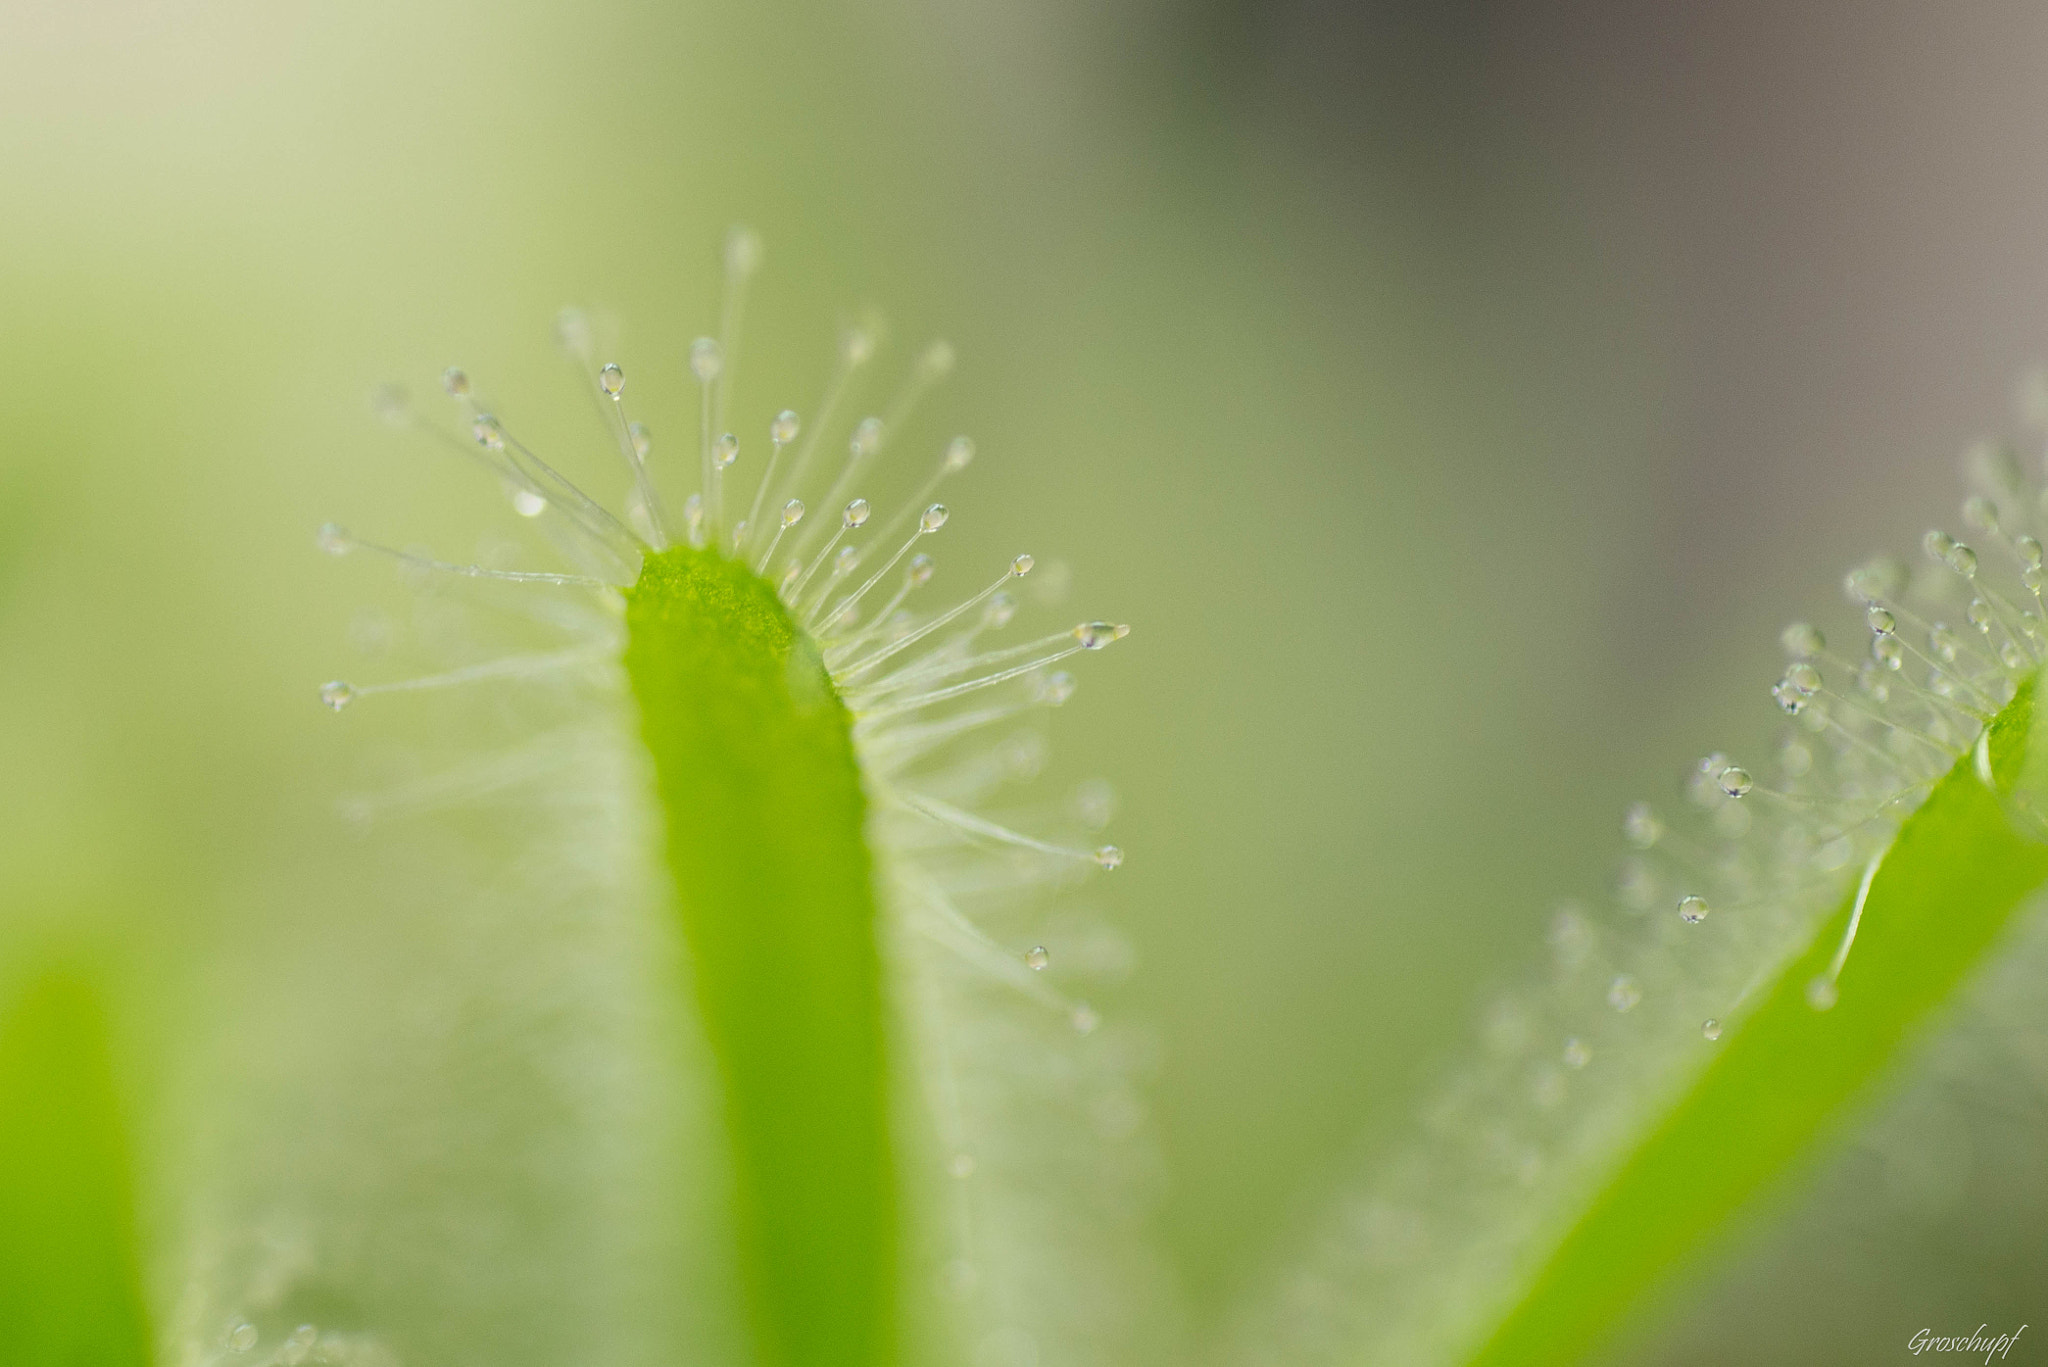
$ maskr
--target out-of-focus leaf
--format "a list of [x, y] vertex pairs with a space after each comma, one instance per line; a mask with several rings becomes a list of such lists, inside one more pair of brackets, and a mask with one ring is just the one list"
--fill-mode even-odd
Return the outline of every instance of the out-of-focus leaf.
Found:
[[0, 1362], [12, 1367], [143, 1367], [150, 1360], [132, 1205], [130, 1155], [114, 1079], [107, 1022], [100, 996], [88, 978], [67, 965], [0, 986]]

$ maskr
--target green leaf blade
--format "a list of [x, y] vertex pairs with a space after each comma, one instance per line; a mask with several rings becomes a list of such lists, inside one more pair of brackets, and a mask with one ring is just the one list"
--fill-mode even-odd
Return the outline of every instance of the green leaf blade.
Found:
[[872, 865], [865, 838], [866, 805], [846, 714], [811, 640], [797, 629], [767, 582], [713, 552], [678, 548], [650, 556], [628, 599], [625, 662], [653, 764], [695, 1000], [721, 1076], [732, 1167], [738, 1255], [762, 1367], [865, 1367], [893, 1360], [895, 1350], [896, 1210]]
[[[2029, 895], [2048, 881], [2048, 847], [2017, 832], [1999, 795], [1986, 786], [1974, 753], [1959, 760], [1900, 829], [1870, 884], [1854, 945], [1839, 978], [1839, 998], [1832, 1010], [1816, 1011], [1807, 1001], [1807, 985], [1828, 968], [1850, 919], [1853, 896], [1821, 927], [1810, 947], [1787, 967], [1759, 1006], [1719, 1043], [1720, 1054], [1616, 1172], [1543, 1265], [1526, 1293], [1474, 1358], [1473, 1367], [1520, 1367], [1581, 1361], [1636, 1301], [1685, 1261], [1752, 1197], [1798, 1166], [1845, 1106], [1907, 1049], [1923, 1020], [1957, 992]], [[2035, 684], [2030, 680], [1993, 722], [1984, 743], [1991, 773], [2010, 776], [2025, 759], [2034, 715]]]
[[87, 976], [62, 965], [36, 974], [0, 997], [0, 1361], [12, 1367], [147, 1367], [150, 1355], [132, 1198], [131, 1155], [115, 1082], [108, 1028], [100, 998]]

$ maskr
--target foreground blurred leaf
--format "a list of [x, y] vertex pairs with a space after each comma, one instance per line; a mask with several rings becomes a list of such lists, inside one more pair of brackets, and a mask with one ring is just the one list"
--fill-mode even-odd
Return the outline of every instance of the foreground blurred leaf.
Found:
[[[1706, 1240], [1750, 1197], [1800, 1164], [1845, 1104], [1908, 1048], [1922, 1019], [1955, 995], [2031, 893], [2048, 880], [2048, 847], [2018, 835], [2000, 798], [1981, 778], [1979, 752], [1960, 759], [1902, 828], [1871, 881], [1854, 944], [1839, 979], [1839, 1001], [1825, 1012], [1808, 1004], [1808, 985], [1827, 972], [1854, 911], [1854, 896], [1823, 924], [1809, 949], [1789, 965], [1750, 1016], [1731, 1025], [1720, 1055], [1610, 1180], [1545, 1264], [1525, 1296], [1474, 1359], [1476, 1367], [1578, 1362], [1637, 1300]], [[2036, 688], [2029, 682], [1993, 722], [1984, 741], [1991, 773], [2009, 784], [2026, 759]]]
[[105, 1015], [98, 995], [88, 980], [70, 968], [56, 968], [0, 989], [0, 1362], [10, 1367], [139, 1367], [149, 1361], [130, 1188], [129, 1156], [114, 1085]]

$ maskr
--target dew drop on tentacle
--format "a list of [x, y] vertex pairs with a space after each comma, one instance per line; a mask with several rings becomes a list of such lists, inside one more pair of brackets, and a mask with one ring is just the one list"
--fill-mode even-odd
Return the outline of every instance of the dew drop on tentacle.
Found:
[[539, 494], [524, 488], [516, 488], [512, 491], [510, 500], [513, 509], [519, 516], [530, 519], [539, 517], [548, 507], [547, 500]]
[[486, 413], [477, 415], [471, 425], [472, 435], [477, 444], [493, 451], [502, 451], [506, 444], [502, 426], [494, 416]]
[[1810, 659], [1822, 653], [1825, 648], [1825, 638], [1820, 631], [1808, 623], [1796, 622], [1784, 628], [1780, 636], [1780, 642], [1787, 655], [1794, 660]]
[[1808, 983], [1805, 994], [1808, 1005], [1817, 1012], [1829, 1011], [1837, 1003], [1839, 995], [1836, 985], [1831, 979], [1821, 976], [1813, 979]]
[[322, 685], [319, 691], [320, 701], [333, 711], [339, 712], [351, 702], [356, 695], [355, 689], [348, 682], [337, 680]]
[[414, 415], [410, 396], [403, 387], [395, 384], [382, 384], [374, 390], [371, 397], [372, 412], [380, 421], [395, 427], [404, 427], [411, 423]]
[[874, 334], [866, 328], [854, 327], [848, 329], [842, 337], [841, 355], [845, 365], [854, 366], [863, 364], [872, 357], [875, 343]]
[[1124, 861], [1124, 854], [1120, 847], [1113, 845], [1103, 845], [1093, 852], [1094, 863], [1106, 870], [1118, 869]]
[[1701, 1029], [1702, 1036], [1709, 1042], [1716, 1041], [1721, 1037], [1722, 1029], [1721, 1023], [1718, 1019], [1710, 1018], [1703, 1022]]
[[709, 337], [698, 337], [691, 345], [689, 353], [689, 364], [692, 374], [701, 382], [708, 384], [718, 377], [723, 367], [723, 356], [722, 349], [716, 339]]
[[782, 410], [772, 422], [770, 432], [772, 442], [777, 445], [786, 445], [794, 441], [801, 431], [800, 416], [794, 410]]
[[241, 1322], [231, 1327], [226, 1336], [226, 1345], [230, 1351], [238, 1354], [250, 1351], [257, 1345], [259, 1334], [256, 1326], [247, 1322]]
[[1636, 979], [1626, 973], [1615, 977], [1610, 984], [1606, 999], [1609, 1006], [1618, 1013], [1627, 1013], [1640, 1003], [1642, 996], [1641, 988]]
[[1043, 945], [1035, 945], [1026, 951], [1024, 958], [1025, 965], [1034, 971], [1042, 971], [1048, 967], [1050, 962], [1050, 953]]
[[1654, 847], [1663, 836], [1664, 825], [1647, 802], [1636, 802], [1625, 811], [1622, 826], [1624, 838], [1630, 845], [1638, 849], [1646, 850]]
[[934, 503], [926, 508], [919, 518], [920, 531], [927, 534], [934, 533], [944, 526], [949, 517], [949, 511], [945, 505]]
[[2032, 535], [2023, 535], [2015, 539], [2014, 548], [2024, 566], [2031, 569], [2038, 569], [2042, 567], [2044, 559], [2042, 543]]
[[617, 363], [608, 362], [599, 371], [599, 385], [604, 393], [615, 400], [620, 397], [624, 384], [623, 370]]
[[847, 504], [842, 513], [843, 526], [849, 530], [860, 528], [871, 516], [871, 506], [865, 498], [856, 498]]
[[849, 441], [850, 458], [858, 460], [870, 455], [881, 448], [883, 434], [883, 424], [880, 418], [871, 416], [862, 420], [856, 427]]
[[583, 310], [573, 307], [565, 307], [557, 312], [554, 331], [557, 343], [570, 357], [587, 361], [593, 352], [593, 333], [588, 317]]
[[802, 520], [806, 510], [802, 500], [792, 498], [785, 503], [781, 513], [781, 523], [784, 528], [792, 527]]
[[1016, 577], [1021, 577], [1029, 573], [1036, 562], [1030, 554], [1023, 554], [1014, 558], [1011, 564], [1011, 574]]
[[1978, 559], [1973, 549], [1961, 543], [1955, 543], [1949, 547], [1945, 559], [1949, 567], [1966, 578], [1974, 579], [1978, 569]]
[[352, 541], [346, 529], [338, 524], [330, 522], [323, 525], [316, 534], [315, 543], [319, 550], [328, 555], [338, 557], [346, 554], [351, 549]]
[[1016, 604], [1015, 599], [1007, 593], [996, 593], [984, 607], [982, 617], [984, 627], [990, 629], [999, 629], [1007, 625], [1014, 615]]
[[1890, 636], [1896, 631], [1896, 619], [1893, 613], [1878, 604], [1871, 604], [1866, 611], [1866, 620], [1873, 633], [1879, 636]]
[[459, 399], [467, 399], [472, 391], [471, 381], [465, 370], [459, 367], [450, 367], [443, 372], [442, 383], [444, 391], [452, 397]]
[[728, 469], [736, 462], [739, 450], [739, 441], [733, 433], [725, 433], [720, 436], [714, 444], [713, 454], [714, 464], [721, 470]]
[[1071, 1027], [1078, 1034], [1085, 1035], [1092, 1034], [1100, 1025], [1100, 1016], [1092, 1007], [1084, 1002], [1074, 1004], [1069, 1017]]
[[1746, 770], [1736, 766], [1731, 766], [1722, 770], [1717, 779], [1722, 792], [1731, 798], [1739, 799], [1747, 795], [1753, 789], [1753, 781], [1751, 776]]
[[729, 231], [726, 239], [724, 261], [726, 270], [730, 276], [743, 279], [752, 275], [759, 268], [763, 255], [763, 245], [759, 235], [747, 228], [736, 226]]
[[1901, 669], [1904, 657], [1904, 648], [1894, 635], [1882, 635], [1873, 640], [1872, 653], [1875, 660], [1889, 670], [1896, 671]]
[[628, 429], [633, 451], [636, 457], [642, 461], [646, 460], [652, 449], [651, 433], [645, 424], [638, 421], [630, 422]]
[[1081, 821], [1091, 829], [1100, 830], [1108, 824], [1115, 812], [1116, 796], [1113, 787], [1104, 779], [1091, 779], [1080, 785], [1074, 794], [1074, 808]]
[[1706, 899], [1696, 894], [1691, 894], [1681, 898], [1676, 906], [1679, 918], [1689, 924], [1699, 924], [1709, 915], [1709, 907]]
[[929, 555], [919, 553], [910, 559], [906, 575], [909, 585], [914, 588], [920, 587], [929, 582], [935, 571], [935, 563]]
[[973, 461], [976, 451], [976, 445], [971, 438], [963, 435], [954, 437], [948, 444], [943, 460], [943, 468], [951, 474], [964, 469]]
[[1121, 639], [1130, 632], [1128, 625], [1094, 621], [1077, 625], [1072, 633], [1082, 648], [1090, 650], [1102, 649], [1114, 641]]
[[1055, 707], [1061, 706], [1072, 697], [1077, 685], [1075, 677], [1068, 671], [1056, 671], [1044, 678], [1037, 691], [1037, 699], [1044, 704]]

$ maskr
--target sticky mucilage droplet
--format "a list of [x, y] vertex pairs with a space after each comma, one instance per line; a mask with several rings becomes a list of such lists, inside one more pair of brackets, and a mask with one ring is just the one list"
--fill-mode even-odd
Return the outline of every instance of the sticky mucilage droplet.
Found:
[[1615, 977], [1610, 984], [1607, 995], [1607, 1003], [1615, 1012], [1626, 1014], [1639, 1004], [1642, 998], [1641, 988], [1636, 979], [1626, 973]]
[[1809, 659], [1820, 655], [1825, 649], [1825, 638], [1820, 631], [1808, 623], [1796, 622], [1784, 628], [1780, 636], [1781, 646], [1789, 657], [1796, 660]]
[[719, 343], [711, 337], [698, 337], [691, 345], [689, 352], [689, 366], [693, 375], [702, 383], [708, 384], [717, 379], [723, 368], [723, 353]]
[[1622, 824], [1622, 832], [1627, 843], [1638, 849], [1646, 850], [1654, 847], [1663, 836], [1665, 826], [1648, 803], [1638, 801], [1625, 811]]

